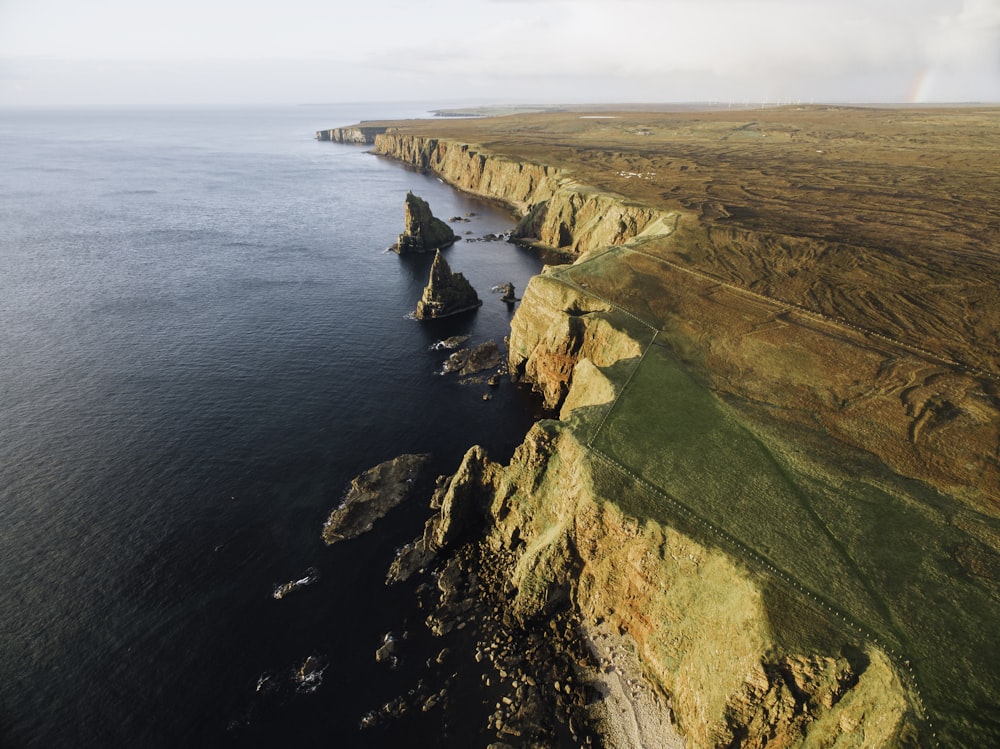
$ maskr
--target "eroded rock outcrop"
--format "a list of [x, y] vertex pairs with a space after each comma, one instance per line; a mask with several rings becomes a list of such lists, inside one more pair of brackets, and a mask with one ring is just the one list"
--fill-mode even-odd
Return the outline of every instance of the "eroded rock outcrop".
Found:
[[415, 313], [416, 319], [421, 320], [445, 317], [480, 307], [482, 303], [473, 287], [461, 273], [453, 273], [438, 250], [432, 264], [429, 280], [417, 305]]
[[496, 293], [500, 293], [500, 301], [508, 304], [512, 304], [518, 301], [516, 294], [515, 287], [512, 282], [505, 282], [494, 287], [492, 290]]
[[673, 217], [665, 212], [628, 203], [622, 199], [600, 193], [570, 189], [561, 189], [552, 198], [534, 204], [512, 232], [512, 238], [536, 243], [575, 254], [580, 254], [594, 249], [623, 244], [646, 233], [669, 233], [673, 224]]
[[[422, 536], [402, 548], [387, 573], [387, 582], [391, 583], [409, 579], [415, 573], [424, 570], [436, 560], [439, 554], [460, 539], [468, 539], [483, 527], [490, 497], [481, 490], [482, 485], [491, 483], [495, 467], [487, 461], [485, 452], [475, 445], [467, 452], [457, 472], [451, 476], [440, 476], [430, 504], [438, 512], [427, 521]], [[484, 470], [491, 472], [486, 476], [482, 475]]]
[[444, 222], [434, 217], [427, 202], [408, 191], [405, 202], [405, 229], [392, 249], [399, 254], [431, 251], [453, 245], [457, 238], [452, 229]]
[[[439, 511], [416, 544], [423, 567], [474, 534], [484, 533], [489, 553], [480, 557], [488, 568], [496, 562], [505, 578], [505, 616], [526, 630], [570, 611], [578, 623], [580, 640], [617, 637], [609, 652], [630, 648], [639, 656], [631, 671], [618, 673], [623, 682], [668, 696], [675, 727], [691, 747], [830, 745], [880, 747], [915, 745], [914, 709], [905, 686], [888, 657], [869, 643], [847, 638], [832, 652], [788, 652], [782, 644], [783, 622], [772, 617], [759, 581], [736, 560], [674, 529], [627, 515], [616, 506], [616, 498], [571, 430], [551, 421], [537, 424], [506, 468], [493, 464], [478, 447], [469, 452], [455, 476], [439, 489]], [[609, 746], [628, 746], [638, 718], [621, 714], [634, 706], [626, 700], [615, 712], [592, 705], [595, 728]], [[589, 678], [595, 681], [610, 663], [592, 662]], [[497, 573], [488, 569], [477, 573], [486, 579]], [[803, 608], [795, 617], [816, 616]]]
[[579, 361], [587, 360], [596, 367], [606, 367], [620, 361], [639, 357], [650, 333], [636, 329], [607, 303], [580, 295], [577, 291], [547, 275], [533, 277], [525, 291], [522, 303], [512, 321], [508, 355], [510, 371], [530, 384], [543, 398], [545, 406], [550, 409], [557, 409], [567, 395], [573, 382], [573, 372]]
[[392, 509], [404, 501], [412, 492], [422, 469], [430, 456], [426, 454], [407, 454], [384, 462], [366, 471], [353, 479], [340, 505], [332, 511], [322, 530], [322, 538], [329, 546], [339, 541], [355, 538], [371, 530], [375, 523]]

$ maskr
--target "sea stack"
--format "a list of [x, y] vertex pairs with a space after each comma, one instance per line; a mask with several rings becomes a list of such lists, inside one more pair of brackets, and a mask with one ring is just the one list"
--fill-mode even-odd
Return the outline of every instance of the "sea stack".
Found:
[[405, 204], [405, 229], [392, 249], [399, 254], [418, 252], [425, 252], [447, 247], [453, 244], [457, 238], [452, 229], [443, 221], [433, 216], [427, 202], [411, 192], [407, 193]]
[[482, 303], [473, 287], [462, 273], [453, 273], [439, 251], [437, 251], [431, 268], [429, 281], [425, 288], [416, 308], [415, 317], [420, 320], [444, 317], [480, 307]]

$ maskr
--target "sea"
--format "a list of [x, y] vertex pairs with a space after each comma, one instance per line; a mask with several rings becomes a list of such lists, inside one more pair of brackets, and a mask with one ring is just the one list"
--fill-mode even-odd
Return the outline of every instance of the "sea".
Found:
[[[469, 335], [468, 346], [506, 336], [513, 311], [490, 288], [511, 281], [519, 294], [544, 261], [535, 251], [504, 242], [474, 241], [514, 226], [507, 212], [358, 146], [316, 141], [314, 131], [369, 119], [429, 116], [429, 104], [391, 103], [272, 108], [0, 110], [0, 748], [77, 747], [475, 746], [488, 743], [476, 674], [451, 673], [453, 704], [361, 727], [363, 719], [422, 682], [437, 645], [425, 637], [411, 588], [383, 584], [396, 549], [420, 533], [434, 476], [454, 472], [467, 448], [476, 443], [504, 462], [541, 412], [533, 394], [506, 379], [496, 388], [439, 373], [449, 352], [432, 346], [448, 336]], [[434, 322], [409, 318], [427, 278], [432, 257], [387, 253], [403, 225], [404, 198], [409, 189], [428, 201], [438, 218], [466, 217], [454, 227], [464, 239], [444, 252], [449, 264], [472, 282], [485, 302], [477, 311]], [[360, 538], [326, 548], [319, 533], [354, 475], [408, 451], [432, 454], [426, 487]], [[395, 669], [373, 657], [387, 635], [418, 641]], [[307, 576], [313, 567], [316, 581], [276, 601], [274, 586]], [[296, 673], [311, 656], [321, 675], [303, 680]]]

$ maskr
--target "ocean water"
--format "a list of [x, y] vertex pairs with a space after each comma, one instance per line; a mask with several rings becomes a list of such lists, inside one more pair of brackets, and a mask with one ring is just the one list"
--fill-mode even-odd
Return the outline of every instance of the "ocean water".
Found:
[[[469, 278], [486, 302], [478, 312], [427, 324], [407, 319], [427, 278], [430, 256], [400, 258], [385, 251], [402, 227], [404, 195], [410, 189], [428, 200], [439, 218], [476, 213], [456, 230], [478, 236], [512, 227], [510, 215], [359, 147], [316, 142], [313, 131], [369, 118], [420, 116], [426, 109], [412, 104], [245, 110], [0, 112], [0, 603], [0, 747], [355, 746], [464, 745], [480, 736], [478, 715], [463, 722], [438, 710], [366, 731], [357, 729], [360, 717], [408, 687], [417, 671], [385, 669], [372, 658], [385, 632], [419, 621], [408, 593], [381, 584], [394, 549], [417, 534], [428, 511], [422, 503], [398, 508], [365, 538], [327, 549], [320, 541], [321, 524], [354, 474], [403, 452], [432, 452], [432, 474], [452, 472], [468, 446], [478, 443], [505, 460], [537, 414], [533, 397], [506, 381], [484, 402], [486, 388], [436, 374], [446, 353], [429, 349], [437, 339], [466, 332], [474, 343], [506, 334], [511, 312], [489, 288], [511, 280], [520, 292], [542, 263], [536, 253], [504, 243], [460, 242], [445, 252], [451, 266]], [[295, 689], [289, 675], [311, 654], [326, 661], [322, 684], [312, 692]], [[319, 569], [320, 581], [277, 602], [273, 585], [301, 577], [310, 566]]]

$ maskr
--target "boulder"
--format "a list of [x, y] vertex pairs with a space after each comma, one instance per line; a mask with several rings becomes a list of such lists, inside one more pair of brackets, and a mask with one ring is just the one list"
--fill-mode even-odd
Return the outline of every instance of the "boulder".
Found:
[[429, 281], [416, 308], [415, 317], [420, 320], [444, 317], [480, 307], [482, 303], [473, 287], [461, 273], [453, 273], [439, 251], [435, 255], [430, 274]]
[[405, 229], [391, 249], [400, 254], [419, 252], [427, 252], [452, 245], [458, 239], [452, 229], [444, 222], [433, 216], [427, 202], [408, 191], [405, 203]]

